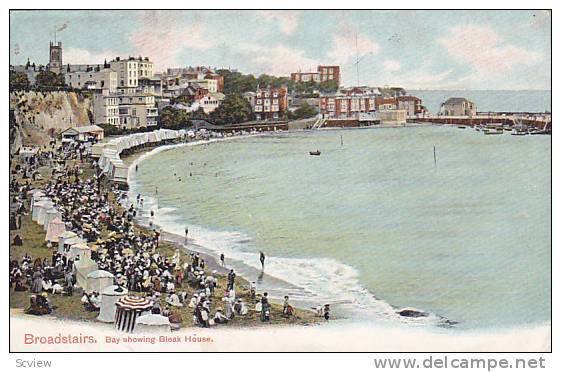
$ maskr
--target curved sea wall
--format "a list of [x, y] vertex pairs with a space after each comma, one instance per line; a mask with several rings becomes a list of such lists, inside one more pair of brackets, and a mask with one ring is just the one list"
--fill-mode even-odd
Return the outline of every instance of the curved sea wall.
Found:
[[95, 144], [92, 148], [92, 157], [99, 159], [97, 164], [102, 173], [112, 181], [122, 185], [126, 185], [128, 174], [128, 167], [120, 158], [121, 153], [138, 148], [156, 144], [166, 144], [172, 141], [186, 138], [187, 132], [185, 129], [179, 130], [159, 129], [148, 133], [138, 133], [112, 139], [107, 142]]

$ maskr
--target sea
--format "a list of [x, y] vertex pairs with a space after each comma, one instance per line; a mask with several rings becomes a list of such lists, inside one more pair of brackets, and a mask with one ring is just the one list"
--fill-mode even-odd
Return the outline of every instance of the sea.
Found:
[[[154, 210], [154, 223], [170, 232], [183, 235], [186, 226], [197, 248], [216, 257], [225, 253], [226, 265], [256, 284], [258, 291], [269, 291], [276, 299], [288, 295], [297, 306], [312, 307], [329, 303], [340, 322], [370, 322], [400, 326], [458, 330], [508, 329], [549, 324], [551, 317], [551, 136], [484, 135], [476, 130], [434, 125], [421, 127], [352, 129], [283, 133], [232, 139], [205, 144], [176, 145], [158, 148], [139, 158], [137, 172], [132, 166], [129, 175], [131, 201], [140, 193], [145, 202], [140, 213], [147, 217]], [[409, 308], [425, 315], [415, 318], [401, 316], [398, 311]], [[260, 250], [266, 255], [264, 272], [259, 261]], [[321, 150], [321, 156], [310, 156], [309, 151]]]

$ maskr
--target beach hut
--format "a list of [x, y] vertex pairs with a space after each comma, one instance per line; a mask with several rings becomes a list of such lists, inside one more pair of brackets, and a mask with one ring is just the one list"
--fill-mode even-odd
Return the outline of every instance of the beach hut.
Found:
[[45, 221], [46, 214], [48, 210], [53, 209], [54, 205], [51, 200], [48, 200], [38, 206], [37, 209], [38, 209], [36, 222], [40, 225], [44, 225]]
[[46, 231], [51, 221], [58, 217], [60, 219], [62, 219], [62, 214], [55, 208], [50, 208], [50, 209], [46, 211], [46, 213], [44, 223], [44, 230]]
[[56, 243], [59, 241], [59, 236], [64, 233], [65, 233], [65, 225], [63, 221], [58, 217], [56, 217], [50, 221], [48, 225], [46, 235], [45, 237], [45, 241], [48, 241]]
[[115, 319], [116, 307], [116, 302], [128, 294], [128, 289], [115, 285], [111, 285], [103, 289], [101, 293], [101, 297], [100, 312], [97, 318], [97, 320], [108, 323], [112, 323]]
[[92, 272], [96, 271], [98, 268], [97, 264], [88, 256], [79, 257], [79, 260], [75, 261], [74, 264], [76, 275], [76, 282], [77, 286], [83, 289], [87, 288], [87, 275]]
[[134, 330], [137, 318], [148, 312], [153, 306], [153, 302], [145, 298], [141, 297], [127, 295], [116, 302], [115, 326], [116, 330], [132, 333]]
[[31, 209], [33, 209], [33, 204], [38, 201], [45, 197], [45, 195], [43, 191], [38, 189], [34, 189], [27, 193], [30, 195], [31, 195]]
[[59, 246], [58, 252], [62, 253], [63, 251], [64, 253], [64, 242], [68, 240], [77, 237], [77, 234], [71, 231], [65, 231], [58, 236], [58, 240]]
[[59, 247], [58, 252], [61, 253], [65, 254], [69, 252], [71, 246], [75, 244], [84, 243], [86, 243], [86, 241], [78, 236], [77, 236], [72, 237], [67, 239], [64, 239], [61, 245], [61, 241], [59, 239]]
[[32, 219], [33, 221], [37, 221], [39, 216], [39, 212], [43, 209], [46, 204], [47, 206], [49, 202], [50, 204], [50, 199], [46, 198], [40, 198], [42, 199], [38, 199], [33, 203], [32, 208]]
[[86, 275], [86, 279], [87, 279], [85, 287], [83, 289], [88, 293], [95, 291], [102, 294], [102, 290], [109, 286], [113, 285], [114, 279], [114, 275], [104, 270], [96, 270]]
[[114, 182], [121, 183], [125, 184], [128, 178], [128, 172], [129, 170], [127, 166], [123, 163], [121, 164], [116, 164], [113, 170], [113, 173], [112, 178]]
[[134, 330], [135, 333], [162, 333], [171, 331], [171, 325], [168, 317], [159, 314], [155, 314], [147, 313], [149, 314], [142, 315], [137, 318]]
[[91, 257], [90, 253], [91, 249], [90, 248], [87, 244], [83, 243], [77, 243], [79, 244], [74, 244], [71, 246], [67, 255], [68, 258], [73, 260], [77, 257]]

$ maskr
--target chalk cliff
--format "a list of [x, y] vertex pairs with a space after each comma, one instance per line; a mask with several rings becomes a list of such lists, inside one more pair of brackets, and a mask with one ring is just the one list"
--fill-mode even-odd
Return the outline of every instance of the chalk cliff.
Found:
[[92, 109], [91, 99], [74, 92], [53, 92], [18, 91], [10, 93], [10, 107], [11, 111], [10, 124], [10, 149], [13, 153], [22, 145], [42, 145], [49, 142], [52, 137], [72, 126], [89, 125]]

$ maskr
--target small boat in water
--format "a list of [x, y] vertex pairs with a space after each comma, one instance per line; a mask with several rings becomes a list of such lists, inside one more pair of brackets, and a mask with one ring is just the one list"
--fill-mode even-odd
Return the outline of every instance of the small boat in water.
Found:
[[467, 126], [459, 125], [458, 128], [461, 129], [465, 129], [466, 127]]
[[485, 129], [484, 132], [485, 135], [496, 135], [503, 134], [503, 130], [501, 129]]
[[313, 156], [317, 156], [321, 155], [321, 152], [318, 150], [314, 151], [310, 151], [309, 154]]

